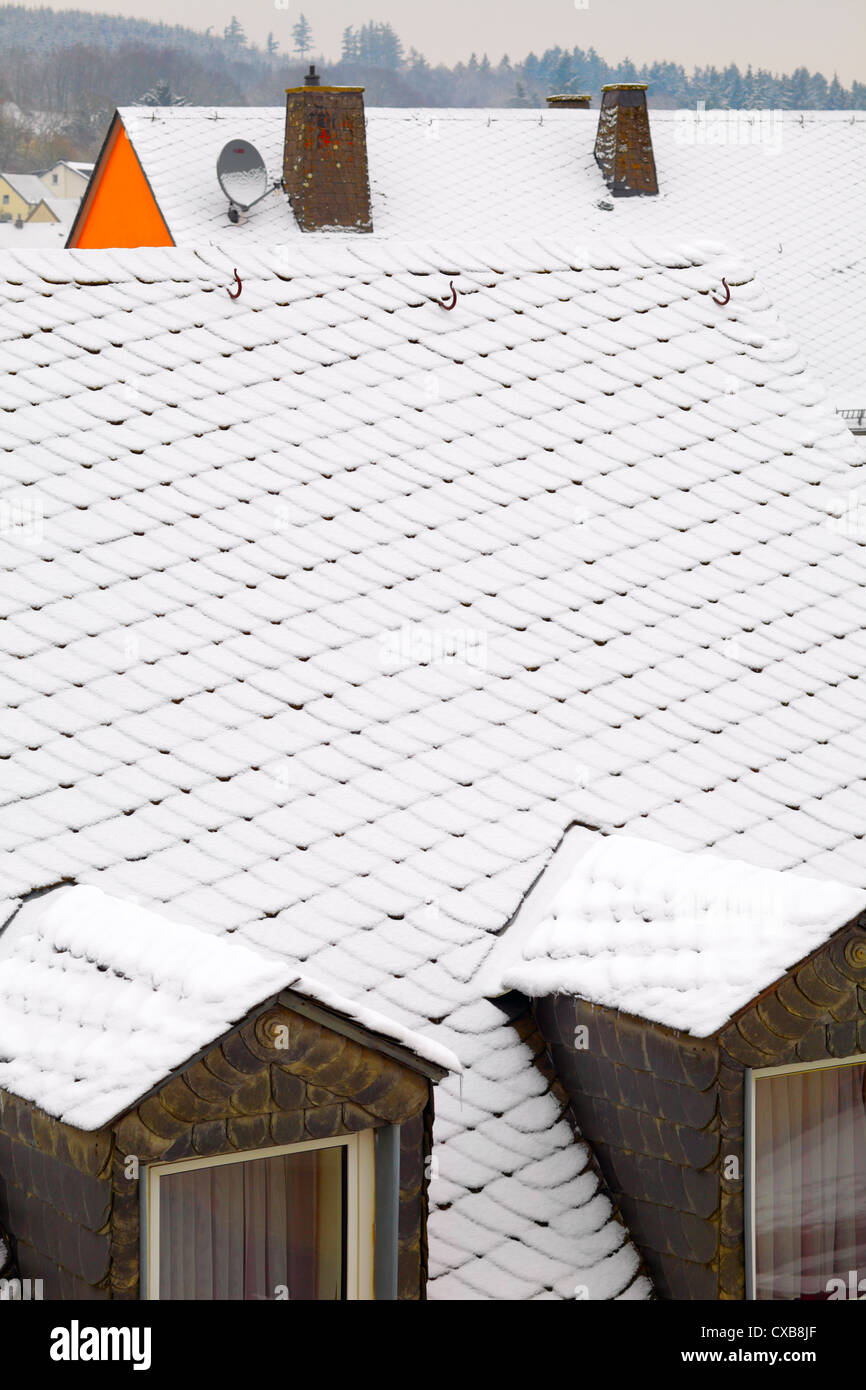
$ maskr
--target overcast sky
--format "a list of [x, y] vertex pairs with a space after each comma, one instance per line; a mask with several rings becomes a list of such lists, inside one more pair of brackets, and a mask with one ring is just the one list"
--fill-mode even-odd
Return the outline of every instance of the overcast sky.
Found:
[[373, 19], [392, 23], [407, 48], [414, 45], [433, 62], [452, 62], [486, 51], [494, 62], [506, 51], [512, 59], [552, 46], [594, 48], [609, 62], [628, 56], [635, 62], [658, 59], [680, 62], [687, 68], [712, 63], [720, 67], [731, 61], [782, 72], [801, 65], [824, 73], [828, 80], [836, 70], [842, 83], [866, 79], [866, 0], [469, 0], [288, 0], [289, 9], [277, 8], [287, 0], [77, 0], [51, 0], [53, 9], [78, 9], [179, 23], [203, 31], [209, 26], [218, 34], [235, 12], [252, 40], [261, 43], [272, 30], [285, 48], [291, 44], [291, 27], [303, 11], [312, 25], [316, 49], [336, 58], [343, 28]]

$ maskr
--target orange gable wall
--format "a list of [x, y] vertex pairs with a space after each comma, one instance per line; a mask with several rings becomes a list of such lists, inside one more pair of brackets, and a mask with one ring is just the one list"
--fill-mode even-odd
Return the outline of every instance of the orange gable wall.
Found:
[[66, 246], [83, 249], [173, 246], [173, 241], [133, 148], [118, 117], [115, 129], [106, 144], [84, 199], [84, 205]]

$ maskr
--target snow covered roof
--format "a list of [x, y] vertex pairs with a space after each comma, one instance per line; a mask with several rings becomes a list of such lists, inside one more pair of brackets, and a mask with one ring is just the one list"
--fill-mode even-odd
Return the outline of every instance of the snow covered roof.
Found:
[[[438, 1086], [430, 1229], [431, 1298], [531, 1298], [644, 1296], [636, 1260], [531, 1048], [478, 986], [480, 967], [571, 821], [603, 822], [664, 842], [863, 886], [861, 677], [866, 661], [863, 554], [856, 509], [838, 524], [858, 475], [852, 437], [829, 409], [758, 282], [729, 255], [709, 249], [608, 244], [584, 256], [569, 243], [391, 245], [361, 236], [244, 253], [240, 299], [229, 298], [237, 254], [221, 249], [9, 254], [0, 335], [5, 404], [2, 562], [5, 833], [0, 892], [9, 912], [25, 892], [64, 877], [103, 886], [214, 933], [232, 931], [345, 995], [423, 1032], [432, 1020], [465, 1069]], [[723, 273], [734, 289], [726, 307], [712, 303]], [[438, 307], [452, 279], [459, 296], [453, 312]]]
[[19, 195], [27, 203], [36, 206], [42, 202], [48, 203], [45, 186], [36, 174], [11, 174], [3, 171], [0, 175]]
[[0, 249], [26, 250], [50, 248], [56, 250], [63, 250], [69, 231], [69, 222], [25, 222], [19, 227], [12, 219], [0, 223]]
[[60, 159], [46, 169], [40, 172], [38, 176], [41, 180], [47, 178], [51, 173], [63, 167], [69, 168], [78, 173], [89, 176], [95, 167], [93, 162], [85, 162]]
[[[674, 243], [697, 236], [722, 240], [742, 254], [762, 279], [789, 330], [806, 351], [839, 408], [866, 406], [866, 183], [851, 172], [866, 167], [866, 112], [649, 112], [660, 188], [658, 197], [610, 199], [593, 156], [598, 111], [367, 109], [367, 132], [374, 235], [408, 239], [489, 238], [491, 226], [511, 237], [551, 236], [570, 244], [649, 235]], [[216, 239], [239, 254], [253, 242], [299, 242], [302, 238], [282, 192], [274, 190], [241, 225], [230, 225], [215, 173], [217, 155], [229, 138], [241, 135], [258, 146], [273, 180], [280, 179], [285, 118], [282, 107], [263, 108], [123, 108], [120, 113], [175, 242], [186, 246]]]
[[55, 198], [49, 193], [43, 193], [42, 201], [45, 203], [67, 230], [71, 227], [81, 201], [77, 198]]
[[[717, 1031], [761, 992], [866, 908], [866, 891], [851, 886], [755, 866], [716, 855], [685, 852], [630, 835], [598, 836], [576, 827], [577, 835], [567, 835], [545, 874], [497, 948], [496, 972], [501, 988], [517, 988], [532, 996], [567, 993], [703, 1037]], [[548, 873], [557, 875], [553, 894], [535, 905]]]
[[0, 935], [0, 1085], [72, 1125], [91, 1130], [109, 1123], [203, 1048], [213, 1043], [257, 1006], [289, 987], [357, 1020], [363, 1027], [396, 1040], [446, 1069], [458, 1065], [450, 1051], [324, 988], [309, 984], [287, 962], [242, 943], [235, 935], [217, 937], [86, 885], [59, 890], [25, 904]]

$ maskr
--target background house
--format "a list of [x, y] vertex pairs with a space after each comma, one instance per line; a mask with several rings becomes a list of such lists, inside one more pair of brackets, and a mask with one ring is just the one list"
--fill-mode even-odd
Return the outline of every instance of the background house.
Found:
[[59, 218], [49, 205], [44, 187], [37, 175], [19, 174], [0, 174], [0, 220], [35, 224], [59, 222]]
[[86, 190], [89, 179], [94, 167], [93, 164], [60, 160], [49, 169], [40, 174], [39, 177], [50, 195], [55, 199], [79, 201]]

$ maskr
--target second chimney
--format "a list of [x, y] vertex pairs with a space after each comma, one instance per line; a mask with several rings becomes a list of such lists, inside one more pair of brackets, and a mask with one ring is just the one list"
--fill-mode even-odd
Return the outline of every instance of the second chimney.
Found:
[[651, 137], [646, 97], [647, 83], [623, 83], [604, 86], [594, 153], [605, 180], [614, 196], [625, 196], [658, 194], [658, 186]]
[[565, 94], [548, 95], [546, 99], [548, 106], [554, 109], [572, 108], [589, 109], [591, 102], [591, 94]]
[[335, 229], [368, 232], [373, 231], [368, 173], [363, 88], [322, 86], [312, 66], [301, 87], [287, 89], [287, 101], [283, 172], [283, 188], [288, 195], [299, 227], [304, 231]]

